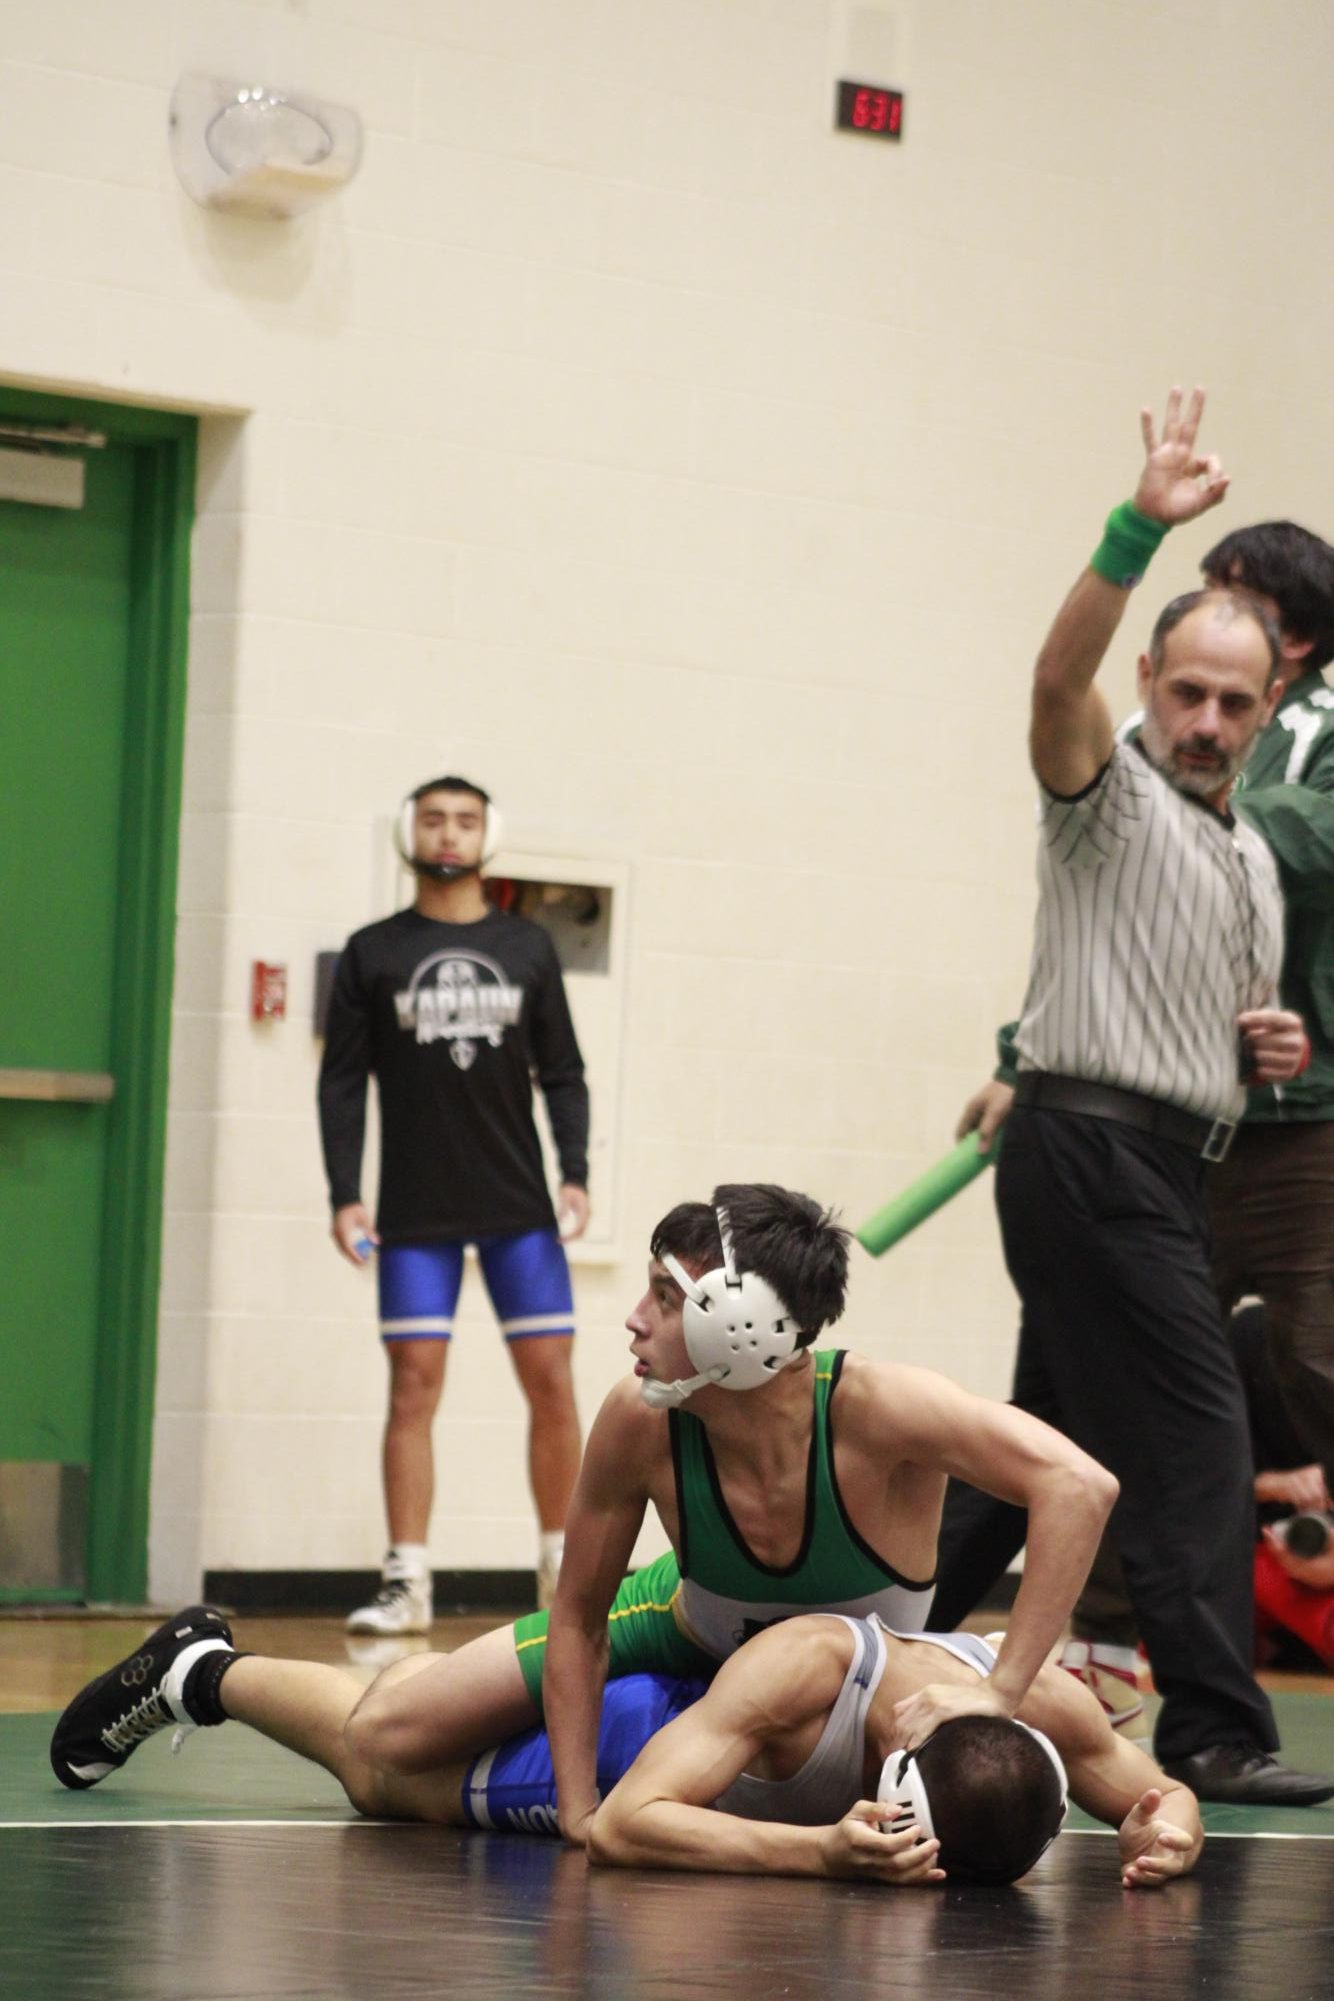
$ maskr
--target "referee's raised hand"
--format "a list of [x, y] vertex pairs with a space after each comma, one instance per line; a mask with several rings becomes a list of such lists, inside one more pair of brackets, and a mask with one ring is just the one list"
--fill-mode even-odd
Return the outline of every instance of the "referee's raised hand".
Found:
[[1132, 503], [1141, 513], [1168, 526], [1189, 521], [1221, 502], [1230, 482], [1217, 456], [1196, 453], [1196, 438], [1205, 403], [1205, 390], [1196, 385], [1182, 415], [1182, 388], [1175, 386], [1169, 392], [1161, 439], [1157, 438], [1152, 410], [1146, 406], [1140, 412], [1146, 460]]

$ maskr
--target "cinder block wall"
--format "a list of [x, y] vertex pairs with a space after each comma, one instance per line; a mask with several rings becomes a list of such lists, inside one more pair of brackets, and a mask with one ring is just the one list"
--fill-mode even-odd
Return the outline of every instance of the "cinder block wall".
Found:
[[[1135, 472], [1139, 401], [1196, 375], [1214, 390], [1210, 435], [1237, 471], [1230, 522], [1281, 512], [1329, 528], [1331, 290], [1320, 225], [1332, 194], [1326, 99], [1334, 16], [1319, 0], [1064, 3], [1060, 0], [269, 0], [10, 0], [0, 55], [0, 375], [203, 412], [153, 1516], [153, 1590], [179, 1598], [206, 1567], [350, 1567], [378, 1558], [381, 1377], [370, 1291], [330, 1250], [313, 1123], [312, 955], [379, 911], [375, 820], [442, 759], [493, 785], [523, 850], [624, 862], [632, 873], [615, 1246], [577, 1271], [585, 1414], [618, 1372], [649, 1225], [669, 1203], [725, 1177], [768, 1176], [812, 1188], [856, 1220], [941, 1151], [1025, 977], [1033, 816], [1024, 758], [1024, 680], [1044, 622]], [[183, 68], [289, 83], [357, 106], [368, 126], [361, 178], [323, 214], [287, 227], [205, 215], [176, 186], [165, 144], [168, 93]], [[860, 1258], [845, 1338], [1004, 1392], [1014, 1318], [984, 1184], [880, 1266]], [[474, 1281], [451, 1362], [433, 1552], [441, 1565], [512, 1568], [533, 1560], [519, 1401]], [[871, 60], [908, 93], [900, 148], [832, 133], [833, 78]], [[291, 965], [287, 1024], [256, 1028], [245, 1016], [250, 959]], [[1186, 587], [1204, 540], [1195, 530], [1167, 546], [1146, 596]], [[1111, 680], [1124, 696], [1147, 603], [1133, 614]]]

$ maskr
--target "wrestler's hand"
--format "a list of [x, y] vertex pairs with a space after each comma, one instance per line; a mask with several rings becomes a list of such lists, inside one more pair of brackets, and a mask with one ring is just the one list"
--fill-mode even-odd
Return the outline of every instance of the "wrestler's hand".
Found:
[[1183, 1828], [1157, 1814], [1163, 1798], [1160, 1789], [1150, 1788], [1141, 1797], [1120, 1826], [1118, 1835], [1123, 1888], [1156, 1887], [1185, 1872], [1194, 1843], [1192, 1836]]
[[894, 1804], [858, 1801], [838, 1823], [826, 1830], [822, 1845], [824, 1872], [831, 1877], [870, 1879], [899, 1886], [945, 1881], [945, 1872], [936, 1865], [940, 1842], [923, 1838], [921, 1829], [913, 1822], [900, 1822], [891, 1830], [885, 1826], [903, 1811]]
[[978, 1151], [986, 1153], [1012, 1109], [1015, 1095], [1014, 1087], [996, 1079], [990, 1079], [967, 1101], [955, 1130], [955, 1140], [961, 1140], [974, 1130], [978, 1133]]
[[587, 1228], [590, 1217], [590, 1203], [587, 1190], [582, 1186], [571, 1183], [563, 1183], [558, 1192], [557, 1209], [559, 1221], [559, 1234], [562, 1242], [569, 1242], [583, 1235]]
[[1170, 526], [1193, 519], [1221, 501], [1230, 482], [1217, 457], [1196, 454], [1195, 441], [1205, 402], [1205, 391], [1197, 386], [1192, 392], [1186, 411], [1182, 416], [1182, 390], [1175, 386], [1169, 393], [1161, 441], [1157, 439], [1151, 409], [1144, 407], [1140, 414], [1146, 461], [1132, 502], [1143, 515]]
[[894, 1744], [904, 1750], [920, 1747], [946, 1720], [965, 1715], [997, 1715], [1008, 1719], [1011, 1713], [992, 1689], [989, 1681], [979, 1680], [973, 1687], [950, 1684], [930, 1684], [894, 1705]]
[[368, 1257], [354, 1248], [358, 1241], [368, 1241], [377, 1247], [380, 1240], [374, 1228], [370, 1214], [364, 1205], [359, 1202], [342, 1206], [334, 1213], [331, 1229], [332, 1238], [341, 1254], [358, 1269], [364, 1269]]
[[1244, 1040], [1250, 1068], [1247, 1082], [1274, 1083], [1289, 1080], [1304, 1068], [1308, 1055], [1308, 1046], [1301, 1016], [1292, 1011], [1275, 1008], [1263, 1008], [1245, 1011], [1237, 1016], [1237, 1026]]

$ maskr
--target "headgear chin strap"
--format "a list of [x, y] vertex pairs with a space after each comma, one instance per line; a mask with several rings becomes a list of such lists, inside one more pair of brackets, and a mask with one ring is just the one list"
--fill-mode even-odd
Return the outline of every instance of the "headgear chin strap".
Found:
[[696, 1390], [712, 1384], [732, 1390], [749, 1390], [771, 1380], [776, 1373], [797, 1358], [800, 1329], [794, 1316], [770, 1284], [755, 1271], [737, 1272], [727, 1211], [717, 1210], [723, 1263], [695, 1280], [672, 1253], [663, 1254], [662, 1262], [684, 1294], [683, 1329], [686, 1350], [698, 1374], [666, 1384], [647, 1379], [641, 1384], [642, 1399], [654, 1410], [681, 1406]]
[[[452, 775], [417, 786], [404, 799], [395, 828], [394, 841], [395, 850], [406, 866], [419, 876], [441, 882], [449, 882], [478, 871], [494, 858], [503, 843], [504, 828], [502, 816], [484, 789], [467, 780]], [[479, 861], [475, 864], [426, 862], [415, 856], [415, 810], [420, 798], [436, 790], [462, 792], [475, 795], [482, 800], [484, 809], [483, 839]]]
[[[926, 1838], [934, 1838], [935, 1830], [925, 1783], [918, 1764], [921, 1753], [934, 1738], [934, 1732], [923, 1744], [910, 1751], [898, 1750], [891, 1752], [883, 1767], [877, 1789], [877, 1802], [896, 1806], [900, 1811], [896, 1818], [908, 1817], [918, 1826]], [[1051, 1832], [1033, 1858], [1035, 1863], [1060, 1832], [1068, 1811], [1068, 1778], [1063, 1762], [1052, 1741], [1042, 1732], [1016, 1718], [1010, 1720], [1039, 1744], [1056, 1772], [1060, 1788], [1059, 1814]]]

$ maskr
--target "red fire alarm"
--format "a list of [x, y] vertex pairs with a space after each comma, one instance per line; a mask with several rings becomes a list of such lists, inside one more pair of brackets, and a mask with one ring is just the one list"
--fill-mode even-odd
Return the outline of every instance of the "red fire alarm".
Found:
[[287, 968], [285, 964], [270, 964], [256, 960], [252, 965], [251, 998], [251, 1019], [257, 1021], [278, 1020], [285, 1019], [287, 991]]

